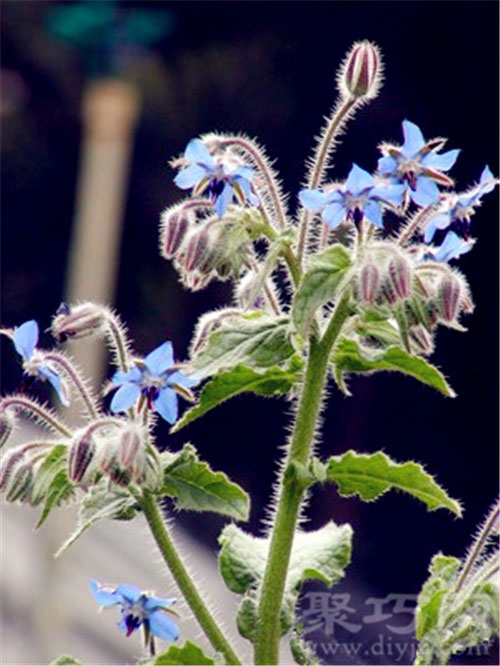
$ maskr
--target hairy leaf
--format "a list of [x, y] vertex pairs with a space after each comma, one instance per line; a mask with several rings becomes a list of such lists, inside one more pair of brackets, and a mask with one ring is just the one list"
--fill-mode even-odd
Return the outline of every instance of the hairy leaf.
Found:
[[378, 452], [374, 454], [360, 454], [351, 450], [340, 456], [330, 457], [327, 464], [327, 478], [336, 483], [342, 496], [347, 497], [357, 494], [365, 501], [373, 501], [392, 488], [405, 492], [420, 500], [431, 510], [446, 508], [460, 517], [462, 512], [459, 502], [450, 498], [446, 493], [423, 468], [420, 464], [413, 462], [397, 463], [393, 461], [383, 452]]
[[56, 659], [52, 662], [50, 666], [78, 666], [83, 663], [70, 655], [61, 655]]
[[293, 320], [300, 332], [304, 333], [308, 328], [317, 308], [334, 299], [336, 294], [336, 290], [350, 265], [350, 255], [344, 246], [336, 244], [332, 246], [312, 259], [311, 264], [300, 284], [294, 299], [292, 312]]
[[211, 334], [206, 345], [191, 361], [192, 366], [200, 377], [206, 377], [216, 374], [220, 371], [234, 368], [238, 364], [242, 363], [256, 369], [269, 368], [273, 366], [282, 364], [294, 354], [294, 350], [290, 340], [290, 326], [288, 317], [272, 318], [260, 313], [229, 318], [216, 332]]
[[334, 375], [337, 383], [344, 392], [349, 395], [343, 379], [344, 373], [371, 373], [379, 371], [397, 371], [413, 377], [423, 383], [435, 388], [447, 397], [455, 397], [455, 394], [440, 371], [434, 366], [419, 356], [415, 356], [396, 346], [392, 347], [381, 353], [376, 353], [369, 358], [362, 354], [359, 347], [355, 341], [342, 338], [337, 344], [332, 358], [334, 369]]
[[159, 493], [175, 498], [176, 504], [179, 509], [199, 511], [211, 511], [232, 517], [238, 520], [248, 520], [250, 503], [248, 494], [238, 485], [230, 481], [225, 473], [212, 471], [208, 464], [199, 460], [195, 448], [187, 443], [179, 454], [161, 454], [165, 464], [164, 469], [163, 486]]
[[302, 363], [298, 357], [294, 357], [288, 369], [283, 370], [275, 366], [261, 372], [257, 372], [251, 368], [241, 364], [238, 365], [231, 370], [219, 373], [204, 386], [197, 405], [186, 412], [180, 421], [176, 423], [171, 432], [176, 432], [206, 413], [223, 402], [244, 392], [250, 392], [266, 396], [272, 396], [287, 393], [299, 378]]
[[54, 479], [61, 470], [65, 468], [66, 460], [67, 446], [64, 444], [57, 444], [45, 458], [38, 470], [35, 477], [33, 487], [31, 494], [31, 500], [32, 504], [37, 505], [45, 499], [49, 489]]
[[35, 528], [39, 528], [45, 522], [53, 508], [59, 505], [64, 501], [73, 497], [74, 493], [74, 489], [73, 485], [68, 479], [65, 469], [61, 469], [53, 479], [46, 493], [44, 506], [40, 517]]
[[157, 656], [152, 663], [155, 666], [196, 666], [215, 665], [214, 660], [206, 655], [201, 648], [194, 643], [188, 640], [182, 647], [171, 645], [167, 651]]
[[107, 518], [111, 519], [128, 520], [134, 517], [137, 506], [135, 499], [126, 491], [116, 486], [109, 487], [109, 483], [108, 479], [102, 479], [102, 482], [92, 488], [83, 500], [80, 510], [78, 524], [76, 529], [62, 545], [54, 556], [59, 556], [83, 534], [87, 529], [100, 520]]

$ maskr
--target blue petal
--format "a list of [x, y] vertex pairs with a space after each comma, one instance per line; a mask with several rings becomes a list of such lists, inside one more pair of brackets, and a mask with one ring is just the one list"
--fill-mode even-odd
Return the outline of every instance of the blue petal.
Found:
[[176, 371], [169, 375], [167, 380], [168, 384], [178, 384], [186, 388], [190, 388], [194, 386], [199, 383], [199, 380], [194, 377], [189, 377], [185, 375], [180, 371]]
[[401, 205], [403, 198], [404, 193], [406, 189], [406, 185], [402, 184], [390, 184], [387, 186], [380, 186], [374, 187], [370, 193], [370, 198], [378, 198], [383, 201], [394, 203], [397, 205]]
[[174, 183], [181, 189], [188, 189], [194, 186], [206, 177], [211, 175], [210, 171], [208, 171], [206, 167], [198, 165], [190, 165], [179, 172], [174, 179]]
[[411, 199], [419, 206], [427, 206], [437, 202], [440, 196], [439, 189], [433, 180], [424, 176], [417, 177], [416, 190], [409, 189]]
[[353, 164], [344, 187], [344, 189], [354, 195], [358, 195], [365, 190], [374, 186], [374, 179], [368, 172], [360, 168], [357, 164]]
[[96, 601], [100, 606], [107, 607], [123, 603], [123, 600], [120, 594], [118, 594], [116, 590], [112, 591], [107, 590], [102, 588], [102, 586], [95, 579], [91, 579], [89, 582], [90, 589]]
[[396, 170], [398, 165], [397, 160], [390, 156], [386, 156], [378, 159], [378, 171], [382, 174], [387, 174], [392, 172]]
[[251, 182], [254, 176], [254, 171], [252, 168], [244, 166], [239, 166], [233, 173], [234, 176], [238, 176], [250, 182]]
[[47, 366], [41, 365], [36, 367], [40, 374], [47, 379], [56, 391], [61, 402], [65, 407], [69, 406], [70, 402], [68, 398], [64, 389], [60, 375], [58, 373]]
[[111, 381], [115, 384], [119, 385], [125, 383], [139, 383], [142, 379], [142, 373], [140, 369], [135, 365], [131, 370], [127, 372], [123, 372], [119, 371], [114, 374]]
[[415, 124], [407, 120], [406, 119], [403, 123], [404, 144], [401, 151], [406, 158], [413, 158], [418, 152], [426, 143], [419, 127]]
[[481, 195], [490, 192], [494, 189], [497, 184], [497, 182], [488, 166], [485, 166], [481, 175], [479, 183], [479, 188]]
[[221, 217], [226, 213], [227, 207], [231, 204], [233, 197], [233, 191], [232, 186], [228, 183], [226, 183], [223, 189], [221, 194], [217, 197], [215, 205], [215, 210], [218, 216]]
[[380, 228], [383, 228], [383, 223], [381, 205], [377, 202], [369, 199], [363, 208], [363, 213], [371, 223]]
[[424, 166], [442, 171], [447, 171], [453, 166], [460, 152], [460, 149], [454, 149], [441, 154], [439, 154], [432, 152], [426, 155], [421, 159], [420, 163]]
[[175, 622], [169, 618], [166, 612], [161, 610], [157, 610], [150, 613], [147, 618], [149, 624], [149, 628], [152, 634], [161, 639], [171, 641], [175, 641], [179, 638], [180, 632], [179, 628]]
[[33, 354], [35, 348], [37, 344], [39, 336], [39, 330], [37, 322], [34, 320], [30, 320], [15, 328], [13, 335], [13, 343], [18, 354], [26, 360], [29, 360]]
[[437, 229], [445, 229], [450, 225], [451, 221], [451, 217], [450, 213], [441, 213], [431, 218], [430, 222], [428, 224], [425, 229], [424, 238], [424, 243], [430, 243]]
[[119, 585], [116, 589], [116, 593], [120, 594], [124, 599], [134, 605], [140, 598], [142, 594], [141, 590], [137, 587], [131, 584], [126, 583]]
[[206, 146], [200, 139], [195, 138], [190, 141], [187, 146], [184, 155], [185, 158], [188, 162], [197, 163], [205, 166], [211, 170], [215, 168], [215, 163], [212, 156]]
[[323, 220], [329, 225], [331, 229], [335, 229], [338, 225], [342, 223], [346, 215], [346, 210], [344, 205], [338, 202], [334, 202], [326, 206], [322, 214]]
[[305, 189], [300, 191], [298, 196], [301, 203], [305, 208], [313, 212], [318, 211], [325, 206], [327, 202], [327, 198], [326, 194], [322, 191], [317, 189]]
[[128, 409], [135, 403], [141, 392], [140, 388], [137, 384], [129, 383], [124, 383], [117, 391], [113, 397], [110, 406], [110, 410], [114, 413], [126, 411]]
[[144, 362], [150, 373], [155, 376], [159, 376], [169, 369], [173, 364], [174, 360], [173, 355], [173, 347], [171, 341], [167, 341], [156, 348], [145, 357]]
[[452, 231], [447, 233], [447, 234], [442, 244], [435, 253], [434, 256], [435, 260], [441, 262], [445, 262], [458, 257], [462, 254], [469, 252], [472, 248], [473, 243], [465, 241]]
[[148, 596], [144, 602], [143, 605], [144, 610], [153, 610], [157, 608], [162, 607], [167, 608], [176, 602], [178, 600], [175, 598], [160, 598], [153, 596]]
[[173, 424], [176, 422], [178, 414], [178, 405], [177, 394], [172, 388], [166, 387], [160, 391], [154, 402], [154, 410], [159, 413], [168, 423]]

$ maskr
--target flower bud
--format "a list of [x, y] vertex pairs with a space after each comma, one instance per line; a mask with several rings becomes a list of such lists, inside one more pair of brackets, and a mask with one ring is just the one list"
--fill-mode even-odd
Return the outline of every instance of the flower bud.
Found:
[[32, 443], [23, 444], [6, 452], [1, 461], [0, 466], [0, 491], [4, 491], [7, 487], [9, 481], [17, 468], [22, 465], [25, 457], [27, 453], [43, 447], [40, 443]]
[[15, 416], [9, 410], [5, 410], [0, 411], [0, 450], [8, 440], [15, 426]]
[[162, 213], [161, 220], [162, 227], [161, 248], [162, 256], [168, 259], [173, 257], [179, 249], [186, 235], [188, 229], [189, 223], [188, 217], [185, 211], [178, 206], [173, 209], [168, 209]]
[[401, 300], [409, 297], [411, 293], [411, 274], [409, 265], [407, 261], [401, 257], [396, 255], [389, 262], [388, 270], [389, 278], [396, 294]]
[[371, 305], [374, 303], [375, 297], [380, 280], [380, 276], [379, 271], [375, 264], [369, 263], [362, 267], [360, 277], [361, 299], [362, 301]]
[[205, 228], [201, 228], [193, 233], [187, 241], [186, 250], [183, 261], [184, 268], [188, 273], [199, 267], [200, 263], [204, 260], [209, 249], [209, 231]]
[[362, 41], [354, 44], [349, 53], [342, 69], [340, 83], [347, 95], [355, 98], [368, 97], [375, 97], [378, 91], [381, 71], [381, 66], [380, 55], [377, 47], [373, 43], [366, 41]]
[[413, 346], [416, 352], [426, 355], [430, 355], [434, 349], [432, 339], [426, 329], [420, 325], [412, 327], [409, 331], [409, 337], [412, 348]]
[[454, 320], [458, 313], [462, 290], [460, 282], [457, 277], [452, 274], [450, 274], [443, 277], [438, 286], [438, 303], [439, 311], [444, 320], [449, 322]]
[[87, 474], [90, 465], [95, 456], [96, 447], [91, 434], [87, 431], [81, 432], [75, 437], [69, 449], [68, 464], [68, 477], [77, 484], [84, 484], [88, 480], [89, 474]]
[[32, 487], [33, 475], [32, 464], [28, 461], [21, 465], [15, 467], [8, 481], [6, 489], [6, 501], [9, 502], [21, 501], [28, 498]]
[[129, 428], [125, 428], [121, 431], [120, 438], [120, 442], [118, 456], [120, 464], [130, 475], [133, 481], [141, 483], [145, 480], [146, 464], [145, 448], [143, 438], [136, 428], [132, 426]]
[[67, 339], [75, 339], [91, 335], [98, 332], [104, 328], [106, 320], [106, 309], [94, 303], [88, 302], [79, 305], [69, 306], [64, 303], [60, 306], [52, 322], [51, 328], [53, 336], [60, 342], [64, 342]]

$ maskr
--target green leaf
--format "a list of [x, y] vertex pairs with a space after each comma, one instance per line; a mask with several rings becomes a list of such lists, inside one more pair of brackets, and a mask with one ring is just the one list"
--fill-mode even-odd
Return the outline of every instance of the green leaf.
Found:
[[249, 496], [241, 487], [230, 481], [225, 473], [212, 471], [208, 464], [199, 460], [195, 448], [187, 443], [179, 454], [161, 454], [165, 462], [163, 486], [159, 492], [175, 498], [177, 507], [181, 509], [200, 511], [210, 511], [232, 517], [238, 520], [248, 520], [250, 504]]
[[82, 665], [80, 664], [84, 663], [69, 655], [61, 655], [56, 659], [52, 662], [50, 666], [71, 666], [69, 665], [77, 666]]
[[153, 666], [196, 666], [215, 665], [214, 660], [206, 655], [200, 647], [188, 640], [181, 648], [174, 645], [170, 646], [167, 651], [157, 656], [153, 662]]
[[50, 487], [58, 473], [65, 468], [67, 448], [66, 444], [57, 444], [45, 458], [42, 464], [39, 468], [35, 476], [33, 488], [31, 494], [31, 503], [37, 505], [45, 499]]
[[374, 454], [360, 454], [351, 450], [340, 456], [329, 457], [327, 468], [327, 478], [336, 483], [340, 494], [346, 498], [357, 494], [365, 501], [373, 501], [392, 488], [405, 492], [422, 501], [430, 511], [440, 508], [446, 508], [460, 517], [462, 512], [459, 502], [450, 498], [446, 493], [423, 468], [420, 464], [413, 462], [397, 463], [393, 461], [383, 452], [378, 452]]
[[385, 320], [372, 320], [369, 318], [368, 319], [358, 321], [356, 325], [356, 333], [364, 338], [375, 340], [379, 345], [385, 347], [399, 344], [401, 340], [399, 329], [389, 321]]
[[244, 392], [249, 392], [266, 396], [272, 396], [287, 393], [299, 378], [302, 362], [298, 357], [294, 357], [288, 369], [283, 370], [275, 366], [261, 372], [257, 372], [241, 363], [229, 371], [221, 372], [205, 385], [201, 393], [198, 404], [186, 412], [180, 421], [176, 423], [171, 432], [177, 432], [188, 424], [199, 418], [209, 411], [223, 402]]
[[256, 369], [263, 369], [282, 364], [294, 354], [294, 349], [290, 341], [290, 324], [287, 317], [281, 317], [273, 318], [261, 313], [253, 313], [250, 315], [236, 316], [226, 320], [220, 329], [210, 335], [207, 343], [199, 353], [195, 355], [191, 362], [193, 368], [206, 377], [216, 374], [220, 371], [234, 368], [238, 364], [242, 363]]
[[416, 636], [418, 640], [431, 631], [438, 623], [439, 611], [444, 596], [455, 577], [461, 564], [460, 560], [454, 557], [446, 556], [439, 554], [433, 557], [429, 571], [431, 575], [423, 587], [419, 597], [416, 612]]
[[[339, 526], [331, 522], [319, 530], [308, 532], [296, 532], [285, 587], [285, 601], [295, 601], [300, 586], [306, 579], [318, 579], [324, 581], [327, 585], [331, 585], [343, 576], [343, 571], [350, 561], [352, 530], [348, 524]], [[221, 549], [219, 556], [219, 566], [221, 574], [228, 588], [235, 593], [242, 594], [260, 585], [264, 575], [269, 548], [269, 538], [254, 537], [232, 524], [225, 527], [219, 538]]]
[[355, 341], [342, 338], [338, 343], [334, 351], [333, 360], [335, 378], [340, 388], [349, 394], [345, 386], [343, 377], [344, 373], [371, 373], [379, 371], [397, 371], [413, 377], [423, 383], [435, 388], [447, 397], [455, 397], [455, 394], [439, 370], [421, 357], [412, 355], [400, 348], [395, 346], [369, 357], [363, 354]]
[[300, 284], [294, 299], [292, 313], [293, 321], [301, 333], [305, 333], [311, 322], [317, 308], [334, 299], [336, 291], [351, 263], [349, 252], [341, 245], [337, 244], [332, 246], [312, 259], [311, 264]]
[[53, 508], [59, 505], [64, 501], [74, 496], [74, 489], [73, 485], [68, 479], [67, 474], [65, 469], [61, 469], [53, 479], [46, 493], [45, 502], [41, 515], [36, 526], [37, 530], [45, 522]]
[[109, 487], [109, 479], [103, 478], [101, 482], [92, 488], [84, 498], [80, 509], [78, 525], [76, 529], [62, 545], [56, 553], [54, 557], [58, 557], [84, 533], [89, 528], [95, 523], [106, 518], [111, 519], [128, 520], [134, 517], [137, 506], [135, 499], [125, 490], [115, 485]]

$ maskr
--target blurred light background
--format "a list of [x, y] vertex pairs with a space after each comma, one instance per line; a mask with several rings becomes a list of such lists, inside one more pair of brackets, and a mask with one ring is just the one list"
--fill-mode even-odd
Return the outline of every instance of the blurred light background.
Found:
[[[3, 0], [1, 21], [2, 77], [2, 324], [15, 325], [34, 317], [45, 330], [63, 297], [95, 297], [115, 306], [131, 332], [138, 353], [146, 353], [167, 338], [172, 340], [179, 358], [184, 358], [197, 316], [230, 300], [229, 285], [217, 283], [193, 295], [182, 290], [172, 267], [158, 256], [158, 220], [161, 209], [179, 199], [167, 161], [182, 151], [190, 138], [211, 130], [243, 132], [267, 145], [294, 202], [313, 137], [334, 99], [335, 70], [353, 41], [366, 38], [376, 41], [384, 52], [386, 80], [379, 98], [356, 117], [336, 155], [334, 177], [344, 178], [353, 161], [374, 170], [380, 140], [401, 140], [401, 120], [408, 118], [422, 127], [425, 137], [447, 136], [462, 152], [453, 173], [460, 188], [476, 182], [485, 163], [498, 173], [498, 4], [492, 1], [326, 2], [67, 2]], [[472, 253], [460, 259], [460, 268], [468, 275], [478, 308], [466, 322], [470, 332], [440, 331], [433, 361], [445, 371], [459, 397], [450, 401], [409, 380], [393, 375], [351, 380], [352, 398], [343, 398], [333, 387], [325, 414], [322, 452], [330, 455], [351, 447], [367, 452], [382, 448], [396, 460], [420, 460], [465, 507], [464, 519], [456, 521], [443, 511], [427, 514], [418, 503], [392, 492], [372, 505], [340, 499], [332, 488], [315, 491], [309, 509], [311, 529], [331, 519], [350, 522], [355, 530], [353, 560], [339, 590], [360, 601], [393, 593], [416, 594], [423, 583], [431, 556], [438, 551], [460, 556], [498, 490], [498, 199], [490, 195], [472, 223], [478, 241]], [[104, 523], [86, 535], [58, 562], [51, 555], [72, 526], [73, 513], [63, 511], [34, 535], [35, 514], [22, 507], [2, 506], [2, 664], [45, 663], [61, 652], [72, 652], [86, 663], [130, 663], [141, 647], [134, 637], [127, 641], [114, 629], [114, 613], [99, 616], [86, 584], [89, 577], [116, 583], [126, 580], [164, 595], [174, 593], [142, 525]], [[249, 530], [259, 534], [289, 418], [286, 403], [241, 396], [171, 438], [162, 423], [158, 428], [161, 445], [177, 449], [188, 437], [215, 469], [222, 469], [251, 493], [253, 501]], [[192, 564], [206, 589], [222, 587], [215, 577], [217, 537], [225, 521], [214, 515], [174, 514]], [[21, 369], [9, 343], [2, 346], [2, 393], [18, 388]], [[237, 600], [229, 593], [219, 592], [227, 627]], [[357, 663], [409, 663], [386, 655], [354, 658]], [[193, 622], [182, 622], [183, 636], [201, 640]], [[491, 648], [487, 663], [498, 663], [497, 648]], [[486, 663], [461, 656], [454, 663]], [[330, 655], [324, 663], [347, 663]]]

